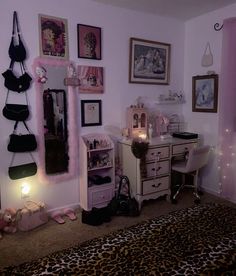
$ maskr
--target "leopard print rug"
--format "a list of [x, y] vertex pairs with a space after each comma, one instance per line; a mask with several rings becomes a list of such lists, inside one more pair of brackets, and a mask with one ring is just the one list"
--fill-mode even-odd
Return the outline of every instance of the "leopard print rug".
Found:
[[129, 275], [140, 275], [144, 276], [149, 275], [209, 275], [236, 275], [236, 208], [234, 208], [219, 204], [211, 203], [212, 204], [199, 205], [182, 210], [173, 212], [168, 215], [155, 218], [125, 229], [117, 231], [111, 234], [85, 242], [76, 246], [50, 255], [41, 259], [14, 267], [8, 267], [3, 270], [0, 275], [80, 275], [100, 275], [104, 276], [113, 275], [120, 275], [124, 276]]

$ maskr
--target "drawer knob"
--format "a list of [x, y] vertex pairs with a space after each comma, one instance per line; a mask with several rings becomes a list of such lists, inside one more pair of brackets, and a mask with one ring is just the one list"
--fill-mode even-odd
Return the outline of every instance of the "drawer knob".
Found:
[[161, 183], [157, 183], [159, 184], [153, 184], [152, 186], [153, 188], [157, 188], [160, 187]]

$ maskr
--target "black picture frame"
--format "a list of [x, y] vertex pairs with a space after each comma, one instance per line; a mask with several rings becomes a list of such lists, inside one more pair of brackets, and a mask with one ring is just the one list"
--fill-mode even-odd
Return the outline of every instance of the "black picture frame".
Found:
[[202, 112], [217, 113], [218, 101], [218, 76], [217, 74], [214, 74], [210, 75], [192, 76], [192, 111], [195, 112]]
[[102, 59], [101, 54], [101, 28], [99, 27], [81, 24], [77, 24], [77, 31], [78, 51], [78, 58], [83, 58], [87, 59], [100, 60]]
[[81, 100], [81, 126], [84, 127], [93, 126], [97, 126], [102, 125], [102, 101], [100, 100]]

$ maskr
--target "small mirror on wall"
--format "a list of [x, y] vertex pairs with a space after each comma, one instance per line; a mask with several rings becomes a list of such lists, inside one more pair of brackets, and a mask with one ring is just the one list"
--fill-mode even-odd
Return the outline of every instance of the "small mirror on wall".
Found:
[[73, 177], [76, 173], [77, 147], [77, 141], [76, 137], [77, 131], [76, 97], [75, 88], [71, 86], [64, 86], [64, 80], [67, 75], [67, 70], [71, 63], [66, 61], [52, 59], [36, 58], [33, 65], [35, 75], [36, 97], [37, 114], [36, 112], [39, 137], [39, 174], [43, 179], [52, 182], [59, 182]]

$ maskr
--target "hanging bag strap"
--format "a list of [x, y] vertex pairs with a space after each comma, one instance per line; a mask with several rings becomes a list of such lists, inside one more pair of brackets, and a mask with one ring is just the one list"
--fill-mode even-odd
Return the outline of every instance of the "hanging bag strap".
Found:
[[[13, 153], [10, 163], [9, 167], [10, 166], [11, 167], [13, 165], [15, 157], [15, 153]], [[28, 152], [31, 157], [32, 161], [35, 163], [36, 163], [34, 158], [31, 152]]]
[[124, 184], [127, 185], [128, 198], [131, 199], [130, 186], [129, 180], [127, 176], [121, 176], [119, 184], [118, 192], [117, 196], [118, 198], [121, 194], [121, 188]]
[[[14, 134], [16, 134], [19, 121], [16, 121], [14, 125], [13, 135]], [[29, 129], [25, 121], [22, 121], [25, 127], [30, 134], [32, 133]]]
[[212, 54], [210, 44], [211, 43], [207, 42], [204, 53], [204, 55], [208, 54]]
[[[26, 73], [26, 69], [23, 60], [22, 62], [18, 62], [20, 63], [20, 67], [22, 75], [25, 73]], [[14, 60], [11, 60], [9, 67], [9, 69], [13, 70], [13, 69], [15, 62]]]
[[[29, 105], [28, 97], [27, 92], [26, 90], [25, 92], [24, 95], [25, 93], [26, 105]], [[8, 88], [7, 95], [5, 101], [5, 106], [8, 102], [8, 98], [10, 93], [9, 94], [10, 90]]]

